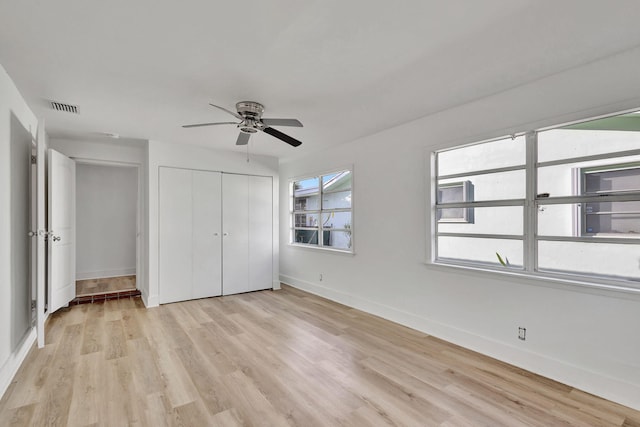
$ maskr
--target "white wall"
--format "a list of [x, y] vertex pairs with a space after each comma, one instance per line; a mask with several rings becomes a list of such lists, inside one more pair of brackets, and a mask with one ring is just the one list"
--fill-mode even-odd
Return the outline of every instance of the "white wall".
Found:
[[130, 166], [111, 166], [77, 163], [76, 170], [76, 280], [127, 275], [136, 274], [136, 249], [138, 190], [138, 169]]
[[277, 230], [279, 221], [278, 208], [279, 197], [278, 162], [277, 158], [266, 156], [251, 156], [250, 162], [246, 162], [246, 155], [240, 153], [219, 151], [183, 144], [173, 144], [153, 141], [149, 141], [148, 150], [148, 207], [149, 211], [148, 220], [148, 244], [149, 252], [148, 275], [149, 279], [147, 285], [141, 288], [142, 294], [146, 307], [158, 306], [158, 187], [159, 167], [167, 166], [201, 170], [216, 171], [273, 177], [273, 218], [274, 224], [273, 247], [273, 288], [279, 288], [279, 242]]
[[[360, 139], [334, 149], [280, 163], [280, 205], [288, 206], [288, 179], [335, 168], [351, 162], [354, 166], [354, 256], [288, 246], [289, 230], [285, 226], [280, 229], [281, 281], [354, 307], [370, 312], [640, 410], [640, 339], [632, 332], [640, 322], [640, 295], [629, 293], [599, 290], [538, 280], [477, 273], [424, 264], [430, 255], [427, 225], [430, 221], [429, 153], [433, 150], [621, 110], [640, 107], [640, 87], [636, 84], [640, 68], [640, 48], [568, 71]], [[527, 327], [527, 341], [517, 340], [518, 326]], [[281, 224], [288, 224], [288, 211], [284, 208], [280, 213]]]
[[[3, 394], [35, 338], [34, 329], [23, 319], [16, 317], [16, 310], [24, 305], [28, 306], [30, 297], [29, 290], [31, 283], [17, 283], [14, 278], [12, 262], [24, 262], [24, 260], [13, 258], [17, 255], [12, 253], [15, 239], [26, 239], [25, 235], [19, 235], [12, 229], [12, 212], [20, 211], [19, 206], [13, 206], [11, 194], [12, 182], [16, 177], [11, 175], [11, 151], [12, 139], [18, 138], [22, 144], [25, 139], [35, 139], [37, 134], [37, 119], [29, 108], [4, 69], [0, 65], [0, 236], [4, 236], [0, 241], [0, 395]], [[22, 300], [15, 300], [18, 295]], [[25, 314], [30, 318], [30, 312]]]

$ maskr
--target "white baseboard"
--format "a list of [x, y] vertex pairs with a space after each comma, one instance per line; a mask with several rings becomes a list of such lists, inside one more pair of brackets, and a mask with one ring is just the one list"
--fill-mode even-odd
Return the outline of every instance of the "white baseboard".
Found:
[[131, 268], [107, 270], [87, 272], [76, 272], [76, 280], [83, 280], [105, 278], [125, 276], [136, 275], [136, 267]]
[[273, 290], [277, 290], [281, 289], [281, 285], [280, 280], [273, 280], [272, 284], [272, 288]]
[[378, 316], [483, 354], [584, 391], [635, 409], [640, 411], [640, 385], [633, 384], [576, 366], [566, 362], [554, 359], [548, 356], [521, 349], [505, 343], [481, 336], [410, 313], [354, 295], [345, 293], [286, 275], [280, 275], [281, 281], [286, 284], [328, 299]]
[[158, 307], [159, 305], [159, 299], [157, 295], [153, 296], [149, 296], [146, 290], [145, 289], [141, 289], [141, 297], [144, 304], [146, 308]]
[[4, 365], [0, 369], [0, 398], [2, 397], [11, 383], [15, 375], [25, 359], [29, 351], [37, 339], [36, 329], [32, 327], [25, 335], [25, 336], [14, 352], [10, 354]]

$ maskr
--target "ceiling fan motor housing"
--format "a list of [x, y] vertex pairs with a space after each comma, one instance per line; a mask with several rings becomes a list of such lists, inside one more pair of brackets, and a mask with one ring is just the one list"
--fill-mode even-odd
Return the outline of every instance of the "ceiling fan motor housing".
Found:
[[260, 119], [264, 111], [264, 106], [260, 103], [249, 101], [241, 101], [236, 104], [236, 108], [239, 115], [246, 118], [251, 118], [257, 121]]

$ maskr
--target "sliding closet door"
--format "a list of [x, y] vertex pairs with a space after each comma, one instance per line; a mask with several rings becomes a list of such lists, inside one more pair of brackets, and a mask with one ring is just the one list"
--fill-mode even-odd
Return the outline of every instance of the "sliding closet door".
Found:
[[164, 167], [160, 169], [159, 196], [159, 288], [160, 303], [166, 303], [221, 295], [221, 174], [217, 172], [208, 172]]
[[249, 227], [249, 175], [223, 174], [223, 295], [229, 295], [249, 291]]
[[272, 210], [272, 177], [250, 176], [249, 183], [249, 291], [272, 289], [272, 235], [273, 231]]
[[221, 215], [221, 173], [216, 172], [194, 171], [192, 192], [193, 204], [193, 281], [192, 298], [201, 298], [222, 295], [222, 277], [221, 260], [222, 256]]
[[165, 303], [186, 300], [191, 298], [193, 244], [192, 227], [192, 171], [183, 169], [167, 168], [160, 168], [159, 185], [159, 297], [160, 303]]

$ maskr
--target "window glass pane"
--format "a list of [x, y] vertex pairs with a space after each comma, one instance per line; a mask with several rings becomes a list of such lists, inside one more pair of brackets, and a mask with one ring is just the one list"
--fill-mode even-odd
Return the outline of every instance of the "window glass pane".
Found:
[[318, 219], [319, 215], [317, 214], [294, 214], [294, 227], [317, 227], [318, 223]]
[[451, 222], [454, 223], [464, 223], [470, 221], [470, 214], [473, 210], [470, 208], [448, 208], [444, 209], [437, 209], [437, 221], [441, 223]]
[[[514, 171], [487, 174], [465, 177], [468, 181], [468, 200], [475, 201], [513, 199], [521, 199], [525, 198], [525, 170], [518, 170]], [[451, 183], [459, 182], [459, 178], [453, 178], [439, 181], [439, 187]]]
[[322, 213], [322, 220], [323, 228], [351, 229], [351, 211], [347, 212], [338, 212]]
[[343, 191], [323, 194], [323, 209], [330, 209], [351, 208], [351, 190]]
[[313, 177], [298, 181], [295, 181], [293, 185], [294, 191], [294, 195], [306, 195], [319, 192], [319, 181], [317, 177]]
[[586, 203], [577, 206], [582, 210], [580, 218], [582, 225], [582, 234], [614, 234], [627, 235], [640, 238], [640, 201], [633, 201], [631, 202], [606, 202]]
[[324, 234], [323, 242], [324, 246], [339, 249], [351, 249], [351, 231], [342, 231], [326, 230], [322, 233]]
[[640, 114], [627, 114], [625, 115], [595, 120], [563, 128], [540, 132], [538, 136], [538, 161], [542, 162], [577, 157], [595, 155], [620, 151], [640, 149]]
[[[638, 156], [632, 156], [604, 159], [587, 162], [580, 162], [542, 167], [538, 168], [538, 193], [548, 193], [552, 197], [580, 195], [582, 186], [581, 181], [584, 179], [582, 175], [588, 175], [593, 172], [587, 170], [597, 168], [603, 168], [616, 169], [616, 165], [632, 164], [640, 161], [640, 155]], [[633, 178], [631, 178], [631, 182], [622, 181], [616, 186], [633, 186]], [[593, 189], [594, 185], [593, 182], [588, 185]], [[604, 181], [601, 186], [608, 185]]]
[[540, 205], [537, 210], [538, 215], [537, 234], [541, 236], [577, 236], [577, 216], [579, 213], [577, 206], [580, 204], [559, 204], [557, 205]]
[[294, 242], [297, 243], [309, 244], [318, 245], [318, 230], [300, 230], [296, 229], [294, 235]]
[[514, 139], [508, 138], [500, 140], [468, 146], [438, 153], [438, 175], [445, 175], [470, 172], [482, 170], [521, 165], [525, 165], [525, 137], [521, 136]]
[[640, 250], [640, 245], [599, 243], [566, 242], [548, 241], [538, 241], [538, 264], [540, 270], [546, 270], [568, 272], [583, 274], [591, 274], [599, 276], [612, 276], [626, 278], [640, 279], [640, 269], [638, 263], [638, 254]]
[[316, 195], [296, 197], [294, 199], [294, 210], [298, 211], [301, 210], [320, 210], [319, 198], [319, 194], [314, 194]]
[[585, 194], [590, 194], [602, 192], [623, 191], [636, 191], [640, 190], [640, 167], [634, 167], [618, 170], [611, 170], [599, 172], [588, 172], [584, 174], [583, 190]]
[[572, 204], [542, 205], [538, 207], [538, 234], [542, 236], [577, 236], [625, 237], [640, 238], [640, 201], [631, 201], [629, 202], [596, 202]]
[[322, 176], [323, 187], [323, 191], [327, 192], [334, 191], [338, 191], [351, 189], [352, 181], [352, 176], [351, 171], [344, 171]]
[[[442, 222], [438, 224], [438, 232], [463, 233], [494, 234], [523, 235], [523, 206], [508, 206], [506, 207], [484, 207], [469, 209], [470, 213], [468, 216], [469, 223]], [[437, 211], [449, 211], [455, 209], [440, 209]]]
[[498, 259], [496, 253], [500, 254], [501, 258], [512, 267], [521, 267], [523, 264], [523, 242], [519, 240], [493, 239], [466, 237], [460, 237], [438, 236], [438, 257], [443, 258], [484, 263], [493, 265], [502, 266]]
[[437, 195], [438, 203], [450, 203], [468, 201], [469, 199], [468, 189], [471, 183], [468, 181], [466, 182], [455, 182], [447, 184], [440, 184], [438, 188], [438, 193]]

